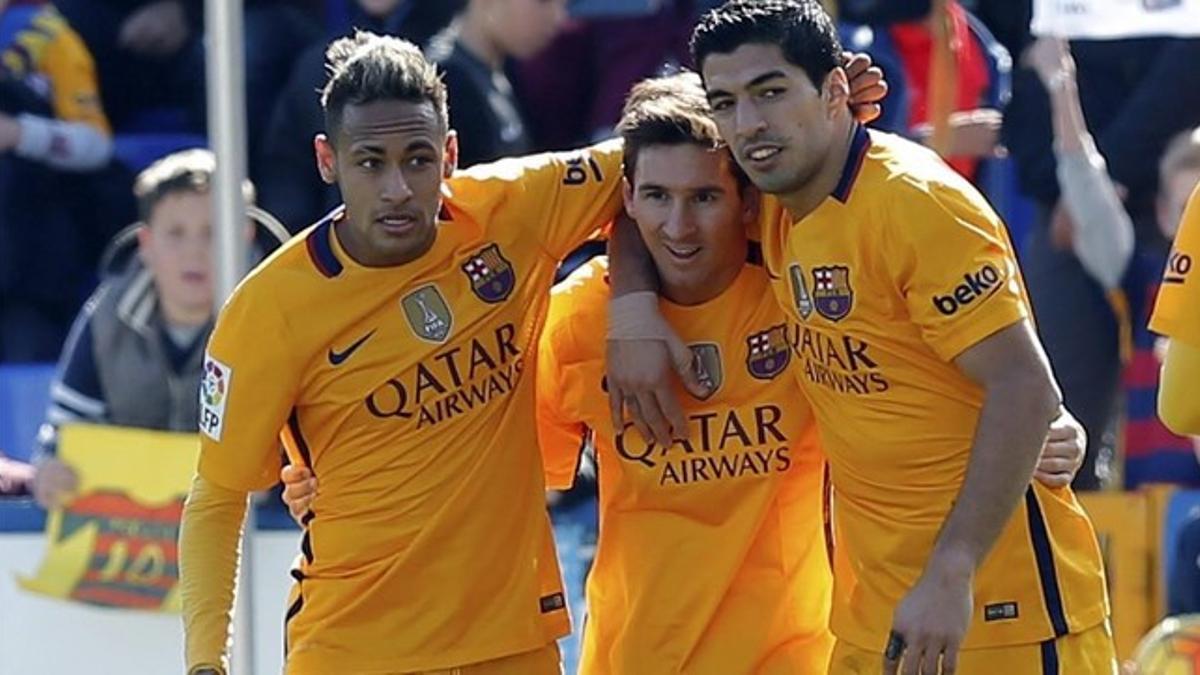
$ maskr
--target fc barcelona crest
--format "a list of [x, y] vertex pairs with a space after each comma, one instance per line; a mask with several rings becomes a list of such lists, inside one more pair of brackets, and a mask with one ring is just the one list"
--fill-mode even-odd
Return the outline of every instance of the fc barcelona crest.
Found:
[[723, 381], [723, 370], [721, 362], [720, 351], [718, 345], [713, 343], [701, 343], [688, 345], [693, 354], [693, 368], [699, 382], [703, 385], [709, 393], [704, 399], [711, 397], [720, 387]]
[[401, 301], [402, 309], [411, 328], [417, 337], [430, 342], [443, 343], [449, 336], [452, 324], [452, 313], [437, 287], [431, 283], [405, 295]]
[[500, 303], [509, 297], [515, 285], [515, 273], [510, 262], [502, 254], [497, 244], [492, 243], [471, 257], [460, 267], [470, 280], [474, 293], [483, 301], [490, 304]]
[[754, 334], [747, 338], [748, 353], [747, 360], [747, 366], [751, 375], [757, 379], [766, 380], [772, 379], [784, 370], [789, 363], [791, 351], [786, 338], [785, 326], [781, 324], [764, 331]]
[[795, 307], [801, 318], [807, 320], [813, 310], [813, 300], [809, 293], [808, 287], [804, 277], [803, 269], [797, 264], [792, 264], [789, 269], [789, 273]]
[[831, 321], [839, 321], [850, 313], [853, 302], [853, 293], [849, 278], [849, 269], [846, 265], [816, 267], [813, 271], [814, 286], [812, 296], [815, 309], [822, 316]]

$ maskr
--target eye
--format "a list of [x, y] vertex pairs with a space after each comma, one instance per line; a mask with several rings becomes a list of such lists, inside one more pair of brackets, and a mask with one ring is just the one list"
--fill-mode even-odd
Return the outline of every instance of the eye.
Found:
[[701, 192], [694, 195], [693, 200], [697, 203], [712, 203], [717, 201], [718, 195], [714, 192], [709, 192]]
[[759, 94], [761, 98], [768, 99], [774, 99], [784, 94], [786, 90], [780, 87], [773, 87], [762, 90]]
[[358, 161], [357, 165], [363, 169], [372, 170], [376, 169], [382, 166], [382, 162], [379, 158], [373, 157], [366, 157]]
[[647, 190], [642, 193], [643, 198], [647, 201], [659, 202], [667, 200], [667, 195], [664, 191], [658, 190]]
[[714, 113], [727, 111], [732, 108], [733, 103], [730, 99], [719, 99], [711, 103], [711, 108]]
[[435, 158], [424, 155], [419, 155], [413, 157], [408, 160], [408, 163], [415, 168], [424, 168], [430, 166], [435, 163]]

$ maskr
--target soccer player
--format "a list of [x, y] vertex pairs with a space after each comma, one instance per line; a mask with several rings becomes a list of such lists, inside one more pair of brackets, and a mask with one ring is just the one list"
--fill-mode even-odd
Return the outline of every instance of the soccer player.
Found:
[[[446, 123], [445, 91], [435, 72], [414, 47], [398, 40], [362, 34], [330, 47], [331, 78], [323, 93], [328, 136], [316, 140], [317, 162], [325, 180], [338, 182], [347, 205], [311, 228], [250, 275], [225, 306], [210, 344], [202, 393], [202, 455], [181, 534], [181, 570], [189, 668], [222, 670], [237, 539], [248, 492], [270, 485], [281, 464], [273, 441], [280, 428], [289, 459], [321, 478], [323, 489], [308, 513], [286, 632], [289, 673], [461, 671], [465, 673], [557, 673], [556, 639], [569, 627], [543, 500], [534, 418], [532, 378], [523, 376], [527, 351], [540, 334], [556, 262], [619, 210], [620, 142], [603, 143], [583, 151], [503, 161], [452, 175], [458, 146]], [[879, 100], [874, 74], [859, 60], [858, 98]]]
[[1183, 435], [1200, 435], [1200, 403], [1195, 395], [1195, 383], [1200, 377], [1200, 293], [1191, 273], [1196, 260], [1200, 258], [1200, 188], [1196, 188], [1188, 201], [1163, 278], [1150, 324], [1150, 329], [1170, 338], [1162, 366], [1158, 406], [1160, 417], [1171, 430]]
[[[836, 554], [832, 628], [837, 640], [829, 672], [980, 673], [1109, 673], [1115, 667], [1101, 557], [1091, 524], [1068, 488], [1050, 489], [1029, 480], [1049, 422], [1059, 409], [1059, 393], [1033, 328], [1019, 271], [1003, 225], [981, 196], [933, 154], [902, 139], [863, 130], [845, 106], [848, 88], [838, 62], [839, 44], [831, 21], [815, 0], [733, 1], [706, 14], [693, 33], [693, 48], [718, 128], [752, 183], [777, 198], [763, 202], [762, 234], [765, 266], [788, 319], [785, 331], [800, 384], [813, 407], [831, 468]], [[619, 400], [648, 388], [610, 361], [609, 390]], [[614, 286], [637, 286], [614, 271]]]
[[534, 391], [529, 349], [540, 333], [557, 262], [619, 210], [621, 145], [613, 141], [578, 152], [505, 161], [453, 175], [457, 138], [447, 127], [446, 92], [435, 70], [414, 46], [401, 40], [362, 33], [333, 43], [328, 52], [331, 76], [322, 96], [328, 136], [317, 137], [316, 152], [322, 177], [339, 185], [347, 204], [292, 240], [242, 282], [219, 316], [206, 356], [201, 396], [201, 454], [181, 533], [181, 572], [189, 672], [223, 672], [239, 534], [249, 492], [271, 486], [280, 470], [279, 436], [292, 463], [306, 466], [324, 483], [308, 514], [285, 627], [288, 674], [456, 672], [533, 675], [560, 672], [556, 640], [570, 628], [548, 520], [535, 430]]
[[[823, 464], [808, 406], [788, 368], [793, 361], [782, 330], [787, 317], [771, 295], [768, 278], [747, 240], [746, 229], [756, 215], [757, 195], [719, 141], [698, 77], [689, 73], [642, 82], [633, 89], [618, 129], [625, 143], [625, 208], [637, 222], [662, 281], [667, 320], [684, 335], [716, 389], [708, 399], [683, 401], [689, 425], [687, 436], [664, 449], [628, 427], [614, 434], [603, 391], [604, 337], [595, 327], [608, 322], [606, 261], [596, 258], [555, 288], [539, 350], [536, 374], [539, 439], [549, 488], [568, 488], [575, 476], [583, 436], [592, 433], [599, 462], [601, 522], [596, 562], [588, 581], [589, 614], [581, 673], [674, 673], [825, 672], [832, 643], [827, 625], [831, 582], [823, 529]], [[1070, 420], [1064, 420], [1055, 444], [1049, 445], [1039, 479], [1066, 486], [1083, 451]], [[303, 469], [285, 469], [285, 500], [297, 518], [307, 511], [313, 485]]]

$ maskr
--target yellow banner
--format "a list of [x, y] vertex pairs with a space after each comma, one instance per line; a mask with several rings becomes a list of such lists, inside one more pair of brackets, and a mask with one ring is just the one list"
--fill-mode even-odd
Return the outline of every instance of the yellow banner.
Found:
[[79, 473], [79, 491], [68, 504], [47, 514], [47, 553], [34, 578], [18, 578], [19, 585], [28, 591], [99, 606], [179, 612], [177, 540], [181, 513], [197, 460], [199, 443], [196, 435], [100, 426], [76, 425], [61, 428], [57, 457]]

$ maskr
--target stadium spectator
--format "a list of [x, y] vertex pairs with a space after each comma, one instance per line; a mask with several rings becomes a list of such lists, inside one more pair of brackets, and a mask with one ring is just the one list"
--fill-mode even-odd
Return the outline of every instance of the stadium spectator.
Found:
[[1169, 145], [1161, 166], [1157, 205], [1162, 236], [1135, 243], [1134, 225], [1107, 170], [1106, 163], [1086, 125], [1079, 100], [1074, 61], [1065, 40], [1042, 38], [1029, 47], [1026, 58], [1050, 94], [1055, 141], [1056, 173], [1066, 211], [1077, 226], [1071, 231], [1072, 251], [1093, 281], [1108, 295], [1121, 324], [1126, 362], [1123, 372], [1125, 408], [1124, 446], [1126, 455], [1124, 481], [1128, 489], [1149, 482], [1166, 482], [1194, 486], [1200, 485], [1200, 466], [1195, 459], [1193, 440], [1170, 433], [1155, 415], [1159, 366], [1155, 353], [1156, 336], [1146, 327], [1167, 258], [1167, 242], [1172, 238], [1187, 199], [1200, 179], [1200, 138], [1187, 131]]
[[[40, 504], [49, 509], [75, 488], [76, 476], [70, 467], [54, 458], [59, 426], [76, 422], [179, 431], [196, 431], [203, 346], [213, 326], [210, 183], [216, 162], [212, 152], [196, 149], [169, 155], [140, 173], [134, 186], [143, 223], [118, 235], [106, 255], [107, 277], [79, 313], [62, 355], [44, 425], [40, 431], [34, 494]], [[266, 224], [254, 252], [279, 243], [283, 232]], [[254, 192], [247, 182], [246, 195], [250, 201]]]
[[[0, 361], [31, 361], [51, 359], [60, 345], [86, 280], [84, 270], [90, 269], [89, 249], [97, 249], [112, 232], [107, 223], [96, 222], [97, 202], [89, 198], [98, 183], [96, 171], [108, 164], [112, 151], [111, 129], [100, 105], [93, 61], [82, 41], [50, 3], [0, 0]], [[81, 214], [81, 204], [90, 209], [86, 217]]]
[[[79, 31], [96, 58], [105, 108], [116, 129], [163, 124], [161, 115], [147, 122], [147, 112], [175, 108], [183, 112], [182, 120], [171, 119], [170, 123], [198, 133], [206, 129], [204, 31], [204, 3], [190, 0], [58, 0], [61, 11]], [[321, 33], [318, 25], [301, 4], [290, 0], [246, 0], [244, 16], [248, 139], [252, 148], [265, 126], [275, 99], [296, 55]]]
[[[1087, 428], [1090, 446], [1086, 463], [1074, 483], [1079, 489], [1095, 489], [1115, 478], [1110, 467], [1116, 443], [1121, 395], [1120, 321], [1103, 286], [1089, 274], [1075, 251], [1072, 232], [1078, 225], [1062, 200], [1054, 151], [1049, 100], [1044, 86], [1023, 56], [1023, 67], [1014, 72], [1012, 101], [1006, 110], [1002, 138], [1016, 164], [1021, 190], [1037, 202], [1039, 215], [1025, 246], [1022, 260], [1041, 336], [1063, 390], [1065, 402]], [[1162, 238], [1155, 215], [1159, 160], [1169, 138], [1200, 123], [1200, 39], [1139, 38], [1131, 39], [1071, 41], [1080, 106], [1131, 221], [1137, 250]], [[1163, 91], [1171, 92], [1170, 104], [1163, 104]]]
[[1001, 102], [995, 92], [994, 60], [1008, 62], [1008, 55], [957, 0], [946, 0], [943, 14], [928, 14], [918, 20], [898, 22], [888, 27], [888, 33], [904, 67], [908, 93], [909, 133], [927, 143], [933, 140], [933, 118], [937, 113], [933, 109], [932, 66], [939, 56], [934, 22], [943, 21], [948, 34], [953, 93], [944, 150], [948, 163], [969, 179], [976, 180], [980, 160], [996, 155], [1002, 115], [996, 107]]
[[[313, 42], [296, 61], [292, 72], [275, 105], [254, 176], [263, 208], [282, 221], [290, 231], [296, 232], [314, 222], [341, 202], [337, 186], [323, 182], [312, 158], [312, 139], [324, 130], [324, 120], [317, 93], [324, 84], [327, 76], [324, 66], [326, 39]], [[402, 37], [416, 44], [423, 44], [451, 20], [466, 0], [355, 0], [349, 22], [356, 28]]]
[[447, 29], [432, 39], [426, 51], [430, 60], [439, 67], [448, 88], [451, 127], [460, 133], [459, 166], [468, 167], [477, 163], [531, 152], [534, 148], [525, 117], [507, 73], [511, 61], [529, 58], [549, 45], [566, 20], [566, 0], [470, 0], [464, 10]]

